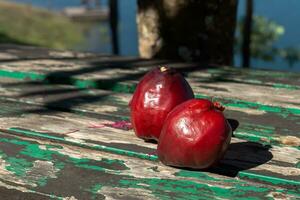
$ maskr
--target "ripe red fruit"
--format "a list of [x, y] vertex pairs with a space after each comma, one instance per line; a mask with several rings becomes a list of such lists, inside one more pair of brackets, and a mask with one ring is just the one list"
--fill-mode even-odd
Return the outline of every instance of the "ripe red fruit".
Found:
[[145, 140], [153, 139], [158, 140], [165, 119], [170, 111], [176, 106], [185, 101], [189, 99], [194, 98], [193, 92], [190, 86], [181, 74], [172, 69], [164, 67], [156, 68], [146, 74], [139, 83], [133, 95], [132, 99], [130, 103], [131, 115], [131, 120], [136, 136]]
[[230, 142], [231, 136], [231, 128], [222, 112], [225, 109], [220, 104], [216, 103], [215, 104], [208, 100], [202, 99], [191, 99], [179, 105], [170, 112], [166, 120], [162, 130], [158, 145], [158, 156], [162, 163], [173, 166], [200, 169], [204, 169], [213, 165], [222, 158]]

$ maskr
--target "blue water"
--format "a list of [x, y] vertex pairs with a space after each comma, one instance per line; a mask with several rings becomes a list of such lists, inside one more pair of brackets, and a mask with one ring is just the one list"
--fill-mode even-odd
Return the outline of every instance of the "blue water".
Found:
[[[279, 0], [256, 0], [254, 3], [254, 15], [261, 15], [271, 20], [275, 21], [279, 24], [284, 26], [285, 30], [285, 34], [273, 45], [279, 48], [292, 47], [300, 49], [300, 24], [298, 20], [300, 19], [300, 0], [291, 0], [287, 1]], [[136, 0], [119, 0], [119, 29], [120, 55], [138, 56], [138, 51], [137, 32], [135, 15], [137, 7], [136, 6]], [[110, 54], [111, 52], [110, 35], [108, 23], [106, 22], [99, 24], [94, 24], [86, 35], [86, 42], [76, 49], [81, 50]], [[293, 66], [289, 66], [288, 62], [278, 57], [274, 61], [270, 62], [263, 61], [261, 60], [251, 59], [251, 67], [256, 68], [275, 69], [293, 71], [300, 71], [300, 62], [295, 63]], [[49, 8], [55, 10], [60, 10], [67, 6], [76, 6], [80, 5], [80, 0], [13, 0], [13, 1], [31, 4], [37, 6]], [[244, 14], [246, 0], [239, 0], [238, 17], [241, 18]], [[241, 62], [240, 55], [236, 54], [234, 58], [234, 65], [239, 67]], [[107, 5], [108, 0], [102, 0], [101, 2], [104, 6]]]
[[[290, 0], [286, 1], [280, 0], [255, 0], [254, 3], [254, 14], [257, 15], [263, 16], [271, 20], [273, 20], [277, 23], [284, 26], [285, 32], [283, 36], [276, 42], [274, 44], [275, 47], [282, 48], [290, 47], [297, 48], [300, 52], [300, 21], [299, 23], [300, 15], [300, 0]], [[300, 63], [299, 61], [290, 67], [287, 61], [277, 57], [273, 62], [264, 62], [266, 61], [251, 59], [251, 67], [256, 68], [273, 69], [293, 71], [297, 71], [300, 72]], [[244, 16], [245, 4], [246, 0], [239, 0], [238, 15], [240, 17]], [[240, 64], [240, 59], [237, 54], [235, 57], [235, 63], [238, 67]]]

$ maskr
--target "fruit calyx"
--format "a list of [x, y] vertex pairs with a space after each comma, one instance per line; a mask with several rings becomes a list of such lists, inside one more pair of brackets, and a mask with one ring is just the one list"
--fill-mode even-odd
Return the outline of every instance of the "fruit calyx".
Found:
[[158, 69], [160, 69], [160, 72], [164, 72], [170, 70], [169, 68], [165, 66], [162, 66]]
[[225, 107], [220, 104], [222, 103], [217, 102], [213, 102], [214, 108], [222, 112], [225, 110]]

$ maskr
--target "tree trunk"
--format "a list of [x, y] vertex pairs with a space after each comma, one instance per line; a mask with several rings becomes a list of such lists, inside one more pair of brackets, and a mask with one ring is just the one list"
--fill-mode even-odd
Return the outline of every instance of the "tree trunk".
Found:
[[118, 31], [118, 0], [111, 0], [109, 1], [110, 7], [110, 18], [109, 16], [110, 21], [111, 37], [112, 48], [112, 52], [114, 55], [118, 55], [119, 53], [119, 48]]
[[249, 68], [250, 66], [251, 45], [251, 38], [252, 26], [253, 8], [253, 0], [247, 0], [246, 9], [246, 15], [244, 21], [243, 33], [242, 52], [242, 60], [243, 62], [242, 66], [246, 68]]
[[228, 0], [224, 1], [216, 0], [211, 0], [207, 1], [201, 0], [138, 0], [138, 13], [137, 18], [139, 37], [139, 49], [141, 57], [148, 58], [156, 58], [179, 59], [183, 60], [205, 62], [217, 64], [232, 64], [233, 56], [234, 33], [236, 22], [236, 18], [237, 0]]

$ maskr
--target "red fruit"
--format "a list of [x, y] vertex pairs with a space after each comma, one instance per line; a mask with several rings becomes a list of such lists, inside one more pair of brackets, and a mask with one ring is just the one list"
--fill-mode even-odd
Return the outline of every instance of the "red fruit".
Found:
[[136, 136], [143, 139], [147, 140], [152, 139], [158, 140], [164, 121], [168, 114], [174, 107], [183, 102], [189, 99], [194, 98], [193, 92], [190, 86], [181, 74], [172, 69], [164, 67], [160, 67], [162, 68], [157, 68], [147, 73], [142, 79], [137, 86], [136, 90], [133, 95], [132, 99], [130, 103], [131, 115], [131, 120]]
[[216, 102], [215, 104], [208, 100], [200, 99], [192, 99], [179, 105], [170, 112], [166, 120], [162, 130], [158, 145], [158, 156], [162, 163], [173, 166], [200, 169], [204, 169], [213, 165], [222, 158], [230, 142], [231, 136], [231, 128], [221, 110], [225, 108]]

